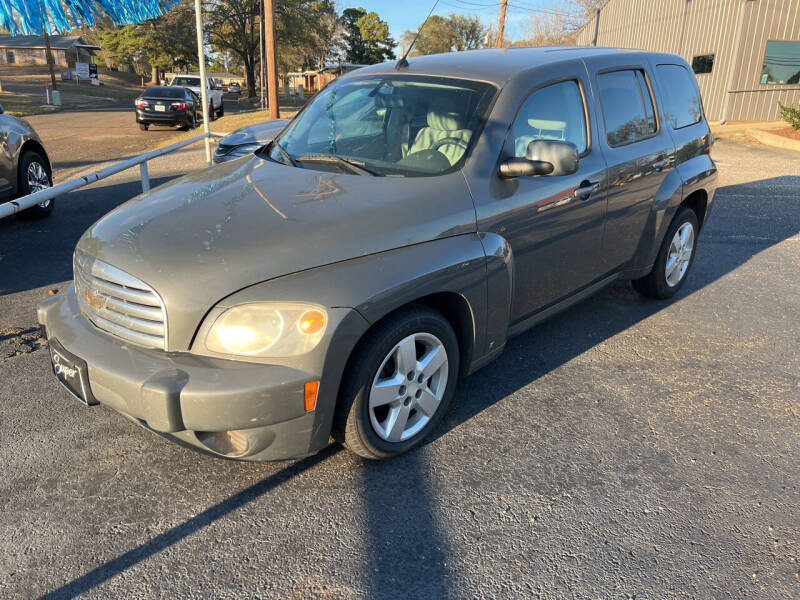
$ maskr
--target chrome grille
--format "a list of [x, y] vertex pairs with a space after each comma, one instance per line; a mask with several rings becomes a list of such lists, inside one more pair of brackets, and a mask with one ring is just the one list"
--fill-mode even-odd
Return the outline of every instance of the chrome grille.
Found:
[[166, 349], [166, 316], [163, 304], [158, 294], [147, 284], [111, 265], [97, 259], [81, 251], [76, 250], [73, 263], [75, 288], [79, 306], [84, 316], [98, 328], [122, 339], [144, 347]]

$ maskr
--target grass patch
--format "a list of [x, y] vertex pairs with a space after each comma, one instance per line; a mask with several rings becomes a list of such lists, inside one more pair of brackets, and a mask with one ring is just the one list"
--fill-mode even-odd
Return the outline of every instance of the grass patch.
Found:
[[56, 112], [64, 108], [72, 108], [73, 104], [65, 103], [59, 108], [42, 108], [46, 98], [29, 95], [25, 95], [9, 92], [2, 92], [0, 95], [0, 103], [3, 107], [4, 112], [11, 115], [19, 117]]

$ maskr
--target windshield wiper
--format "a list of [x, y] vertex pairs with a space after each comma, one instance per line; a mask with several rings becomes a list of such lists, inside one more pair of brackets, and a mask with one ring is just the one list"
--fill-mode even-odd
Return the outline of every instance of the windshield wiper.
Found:
[[374, 176], [375, 173], [365, 168], [365, 163], [330, 154], [312, 154], [299, 157], [295, 159], [298, 162], [303, 162], [323, 164], [332, 164], [343, 168], [355, 174], [362, 175], [367, 175]]
[[284, 147], [276, 140], [274, 144], [277, 148], [282, 156], [287, 160], [290, 165], [296, 167], [298, 166], [296, 162]]

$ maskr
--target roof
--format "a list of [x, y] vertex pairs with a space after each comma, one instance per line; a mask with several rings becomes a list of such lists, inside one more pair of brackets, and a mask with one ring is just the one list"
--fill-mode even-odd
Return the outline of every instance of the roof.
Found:
[[[27, 36], [22, 35], [18, 36], [14, 36], [6, 34], [0, 34], [0, 47], [15, 48], [46, 48], [44, 36], [33, 35]], [[50, 35], [50, 44], [51, 48], [67, 49], [76, 46], [90, 46], [79, 36]]]
[[[483, 49], [422, 56], [408, 56], [408, 68], [402, 69], [401, 73], [460, 77], [485, 81], [498, 85], [502, 85], [514, 76], [539, 66], [599, 54], [617, 54], [633, 52], [630, 50], [610, 48], [559, 46], [549, 47], [516, 47]], [[396, 60], [362, 68], [347, 75], [358, 77], [371, 74], [395, 73]]]

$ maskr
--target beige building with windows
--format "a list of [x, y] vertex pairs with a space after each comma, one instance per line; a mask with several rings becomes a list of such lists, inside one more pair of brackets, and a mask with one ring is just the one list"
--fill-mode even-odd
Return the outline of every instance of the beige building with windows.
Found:
[[[19, 65], [46, 65], [46, 44], [43, 36], [15, 36], [3, 34], [0, 37], [0, 64]], [[52, 35], [49, 40], [55, 66], [75, 68], [75, 61], [89, 63], [99, 47], [88, 44], [79, 36], [70, 36]]]
[[637, 48], [681, 55], [691, 64], [697, 76], [707, 117], [711, 120], [775, 120], [779, 118], [778, 103], [793, 104], [800, 102], [800, 0], [609, 0], [600, 10], [599, 19], [593, 19], [579, 32], [577, 44]]

